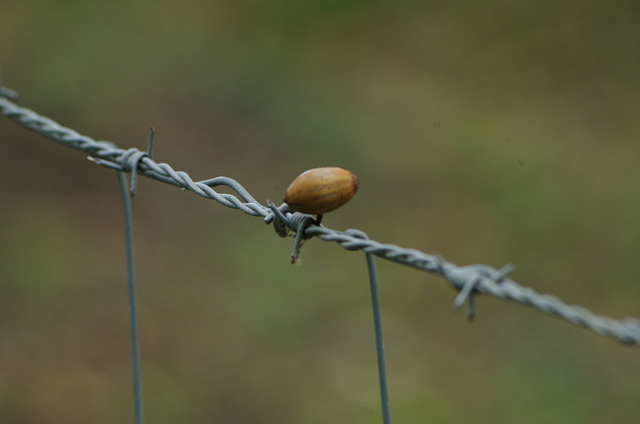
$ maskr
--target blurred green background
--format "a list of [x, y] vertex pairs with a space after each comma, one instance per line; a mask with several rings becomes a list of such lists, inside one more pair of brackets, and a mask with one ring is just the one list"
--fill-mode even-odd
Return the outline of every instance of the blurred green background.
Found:
[[[343, 166], [360, 176], [361, 190], [348, 206], [326, 216], [324, 224], [336, 229], [359, 228], [378, 240], [438, 253], [457, 264], [517, 262], [515, 281], [612, 317], [640, 316], [640, 166], [640, 3], [633, 1], [593, 2], [423, 1], [182, 1], [96, 2], [4, 0], [0, 8], [0, 62], [4, 83], [22, 94], [19, 103], [82, 133], [126, 147], [145, 148], [149, 125], [157, 129], [155, 158], [200, 179], [223, 175], [237, 179], [258, 199], [280, 201], [289, 182], [307, 167]], [[381, 423], [371, 314], [364, 256], [316, 239], [305, 243], [300, 267], [288, 264], [293, 239], [281, 239], [260, 220], [162, 184], [142, 178], [134, 205], [145, 406], [148, 423]], [[86, 161], [85, 155], [39, 137], [1, 118], [0, 131], [0, 423], [117, 423], [133, 422], [122, 220], [115, 174]], [[440, 278], [378, 260], [394, 423], [637, 423], [640, 418], [640, 352], [527, 308], [486, 297], [478, 298], [478, 317], [469, 325], [463, 312], [451, 313], [454, 294]]]

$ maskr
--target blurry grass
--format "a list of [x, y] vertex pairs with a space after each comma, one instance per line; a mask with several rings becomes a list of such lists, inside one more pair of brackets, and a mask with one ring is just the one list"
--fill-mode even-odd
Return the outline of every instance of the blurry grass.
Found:
[[[317, 165], [340, 165], [359, 174], [362, 188], [349, 206], [325, 217], [329, 227], [364, 229], [374, 239], [438, 253], [459, 264], [517, 262], [515, 280], [613, 316], [637, 315], [640, 188], [637, 163], [639, 28], [633, 20], [638, 8], [634, 2], [595, 3], [415, 2], [289, 2], [89, 3], [8, 1], [0, 17], [0, 53], [4, 82], [21, 93], [24, 105], [88, 135], [143, 149], [149, 124], [158, 130], [157, 158], [202, 179], [222, 174], [239, 179], [259, 200], [281, 200], [283, 188], [302, 170]], [[146, 180], [134, 202], [147, 415], [152, 422], [379, 422], [378, 394], [364, 257], [313, 239], [304, 246], [301, 266], [288, 266], [292, 239], [282, 240], [260, 220]], [[131, 416], [121, 219], [114, 176], [83, 160], [82, 155], [27, 133], [0, 119], [1, 196], [0, 279], [1, 333], [0, 422], [122, 422]], [[632, 350], [530, 310], [480, 297], [478, 317], [472, 325], [449, 310], [453, 295], [441, 280], [393, 264], [379, 263], [394, 419], [405, 422], [439, 421], [634, 423], [639, 413], [636, 376], [640, 366]], [[82, 408], [68, 396], [82, 396]]]

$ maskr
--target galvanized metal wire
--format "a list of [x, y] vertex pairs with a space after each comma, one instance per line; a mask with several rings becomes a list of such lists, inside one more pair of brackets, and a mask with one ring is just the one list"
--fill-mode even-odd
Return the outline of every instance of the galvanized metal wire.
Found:
[[118, 181], [123, 209], [123, 216], [127, 270], [127, 284], [129, 304], [129, 316], [130, 338], [132, 362], [132, 371], [135, 424], [144, 424], [141, 366], [137, 304], [137, 291], [135, 267], [133, 221], [130, 193], [127, 186], [126, 172], [117, 172]]
[[[459, 292], [454, 304], [455, 309], [468, 301], [470, 318], [475, 312], [475, 298], [477, 294], [485, 294], [522, 304], [630, 345], [640, 345], [640, 318], [615, 319], [597, 315], [581, 306], [569, 305], [552, 295], [538, 293], [530, 288], [519, 285], [507, 276], [513, 267], [508, 265], [500, 269], [481, 264], [461, 266], [448, 262], [436, 255], [428, 254], [418, 250], [371, 240], [360, 230], [339, 231], [315, 224], [312, 216], [290, 212], [286, 205], [261, 204], [236, 180], [226, 177], [219, 177], [195, 182], [186, 172], [176, 171], [168, 164], [155, 162], [148, 153], [135, 148], [121, 149], [111, 142], [94, 140], [33, 111], [19, 106], [12, 101], [17, 97], [12, 89], [0, 88], [0, 112], [22, 126], [65, 145], [84, 152], [97, 164], [115, 170], [144, 176], [191, 191], [202, 197], [215, 200], [226, 207], [237, 209], [251, 216], [262, 217], [267, 224], [272, 224], [280, 236], [295, 235], [296, 239], [293, 257], [294, 261], [302, 241], [312, 237], [337, 243], [346, 250], [361, 251], [391, 261], [444, 277], [451, 287]], [[213, 187], [226, 186], [232, 189], [237, 195], [216, 192]]]

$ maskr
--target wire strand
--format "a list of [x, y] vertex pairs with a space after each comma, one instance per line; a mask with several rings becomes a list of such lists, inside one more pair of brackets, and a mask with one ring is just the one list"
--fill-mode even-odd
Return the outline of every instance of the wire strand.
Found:
[[[568, 305], [553, 295], [539, 294], [530, 288], [519, 285], [506, 276], [512, 267], [506, 271], [485, 265], [458, 266], [435, 255], [430, 255], [418, 250], [356, 237], [363, 233], [357, 230], [336, 231], [321, 225], [301, 225], [301, 218], [309, 216], [287, 211], [285, 205], [273, 209], [258, 203], [240, 183], [230, 177], [219, 177], [195, 183], [186, 172], [176, 171], [168, 164], [155, 162], [146, 153], [134, 148], [124, 150], [107, 141], [97, 141], [66, 127], [29, 109], [18, 106], [8, 98], [0, 96], [0, 112], [18, 124], [64, 145], [84, 152], [98, 165], [124, 172], [131, 172], [136, 168], [137, 174], [191, 191], [202, 197], [214, 200], [227, 207], [239, 210], [251, 216], [262, 217], [267, 224], [272, 224], [280, 236], [295, 235], [297, 228], [304, 232], [302, 239], [316, 236], [321, 240], [335, 242], [347, 250], [360, 250], [397, 263], [444, 277], [452, 287], [460, 293], [455, 302], [456, 307], [468, 300], [470, 318], [473, 314], [475, 296], [480, 293], [491, 295], [497, 298], [522, 304], [630, 345], [640, 345], [640, 318], [615, 319], [597, 315], [580, 306]], [[212, 187], [223, 185], [235, 191], [237, 195], [218, 193]], [[0, 94], [16, 93], [6, 88], [0, 88]]]

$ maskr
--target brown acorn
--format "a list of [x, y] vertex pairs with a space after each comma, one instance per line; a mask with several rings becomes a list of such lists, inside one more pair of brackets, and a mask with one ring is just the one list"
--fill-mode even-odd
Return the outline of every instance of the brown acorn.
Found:
[[344, 169], [337, 167], [322, 167], [308, 170], [296, 177], [286, 190], [284, 200], [292, 211], [304, 213], [321, 215], [336, 209], [349, 201], [355, 194], [359, 186], [359, 181], [356, 175]]

